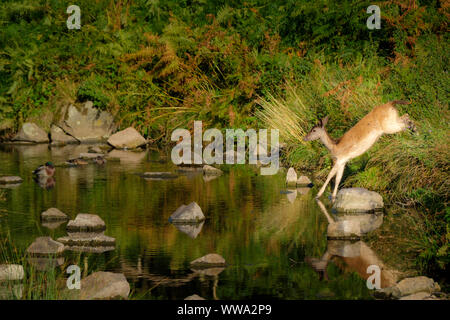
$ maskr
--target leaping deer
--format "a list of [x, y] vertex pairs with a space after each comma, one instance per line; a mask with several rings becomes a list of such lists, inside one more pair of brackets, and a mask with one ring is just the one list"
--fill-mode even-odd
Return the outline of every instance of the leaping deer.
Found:
[[336, 175], [334, 190], [332, 196], [332, 201], [335, 200], [338, 189], [344, 170], [346, 163], [350, 160], [366, 152], [378, 139], [383, 134], [391, 134], [403, 131], [408, 128], [415, 132], [416, 127], [407, 114], [400, 117], [398, 111], [394, 106], [397, 104], [410, 104], [406, 101], [392, 101], [382, 105], [377, 106], [348, 131], [338, 140], [332, 139], [326, 131], [325, 127], [328, 121], [328, 116], [320, 120], [318, 124], [304, 137], [303, 141], [311, 141], [320, 139], [330, 152], [334, 161], [334, 165], [327, 177], [327, 178], [316, 197], [319, 198], [323, 193], [330, 180]]

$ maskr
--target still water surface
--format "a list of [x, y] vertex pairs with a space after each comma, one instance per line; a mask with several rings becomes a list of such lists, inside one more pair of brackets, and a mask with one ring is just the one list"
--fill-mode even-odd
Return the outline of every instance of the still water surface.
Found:
[[[116, 249], [101, 253], [64, 252], [65, 263], [58, 267], [63, 272], [68, 265], [80, 262], [83, 276], [96, 271], [110, 271], [124, 273], [132, 288], [131, 299], [182, 299], [195, 293], [207, 299], [371, 299], [370, 292], [363, 277], [361, 261], [338, 257], [348, 243], [327, 241], [327, 219], [313, 198], [313, 191], [305, 188], [286, 194], [284, 185], [285, 173], [281, 172], [275, 176], [261, 176], [255, 166], [239, 165], [225, 168], [225, 174], [209, 181], [200, 173], [181, 174], [178, 178], [170, 180], [146, 180], [137, 174], [149, 171], [166, 171], [175, 172], [176, 168], [163, 153], [115, 151], [111, 155], [121, 161], [109, 161], [104, 165], [91, 164], [74, 168], [57, 168], [53, 187], [47, 190], [32, 179], [31, 173], [37, 166], [50, 160], [56, 165], [87, 151], [87, 145], [50, 148], [46, 145], [26, 146], [2, 145], [0, 149], [0, 175], [17, 175], [25, 179], [18, 187], [6, 188], [5, 200], [0, 201], [0, 235], [9, 237], [14, 246], [24, 251], [38, 236], [50, 236], [54, 239], [67, 235], [65, 225], [45, 227], [42, 223], [39, 215], [48, 208], [56, 207], [74, 219], [77, 213], [89, 213], [99, 215], [106, 223], [106, 235], [116, 238]], [[196, 227], [180, 229], [168, 222], [170, 216], [180, 205], [196, 201], [206, 215], [206, 222]], [[226, 259], [228, 266], [223, 270], [200, 272], [189, 267], [191, 261], [209, 253], [218, 253]], [[325, 255], [327, 262], [324, 269], [317, 266]], [[370, 249], [362, 242], [366, 251]]]

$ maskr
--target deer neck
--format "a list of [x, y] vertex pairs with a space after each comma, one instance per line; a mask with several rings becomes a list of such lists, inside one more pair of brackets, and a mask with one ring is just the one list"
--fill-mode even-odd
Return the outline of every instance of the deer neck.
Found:
[[330, 137], [326, 131], [324, 131], [324, 133], [320, 138], [321, 141], [330, 152], [332, 154], [334, 154], [334, 151], [336, 146], [336, 142]]

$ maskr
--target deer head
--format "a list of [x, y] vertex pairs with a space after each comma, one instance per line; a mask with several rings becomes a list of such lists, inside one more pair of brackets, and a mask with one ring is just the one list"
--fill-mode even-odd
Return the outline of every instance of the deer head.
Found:
[[316, 140], [320, 138], [324, 135], [326, 134], [325, 127], [328, 121], [329, 116], [326, 116], [326, 117], [320, 120], [319, 119], [319, 123], [313, 127], [309, 133], [302, 139], [305, 141], [312, 141]]

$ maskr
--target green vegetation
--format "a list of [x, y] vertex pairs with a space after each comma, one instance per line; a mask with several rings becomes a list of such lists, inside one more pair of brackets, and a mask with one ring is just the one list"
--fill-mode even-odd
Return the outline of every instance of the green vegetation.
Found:
[[288, 152], [284, 161], [298, 168], [315, 170], [320, 180], [332, 165], [328, 152], [318, 143], [303, 144], [299, 139], [319, 117], [330, 115], [328, 130], [334, 138], [342, 135], [376, 104], [398, 99], [410, 100], [412, 104], [399, 107], [402, 113], [408, 113], [418, 126], [420, 135], [405, 133], [384, 137], [369, 152], [350, 163], [344, 175], [344, 185], [365, 187], [381, 192], [389, 202], [417, 206], [422, 213], [421, 219], [422, 259], [444, 268], [448, 259], [449, 217], [448, 201], [449, 183], [449, 89], [448, 2], [435, 0], [401, 1], [378, 1], [382, 15], [382, 30], [368, 30], [366, 25], [368, 1], [281, 1], [153, 0], [77, 0], [82, 16], [82, 30], [68, 30], [66, 9], [72, 2], [59, 0], [19, 1], [5, 0], [0, 5], [0, 136], [7, 138], [16, 131], [25, 120], [34, 119], [45, 127], [64, 103], [92, 100], [95, 106], [113, 113], [121, 127], [134, 126], [146, 136], [161, 144], [168, 143], [173, 127], [192, 127], [192, 120], [203, 120], [205, 127], [280, 127], [282, 140], [288, 144]]

